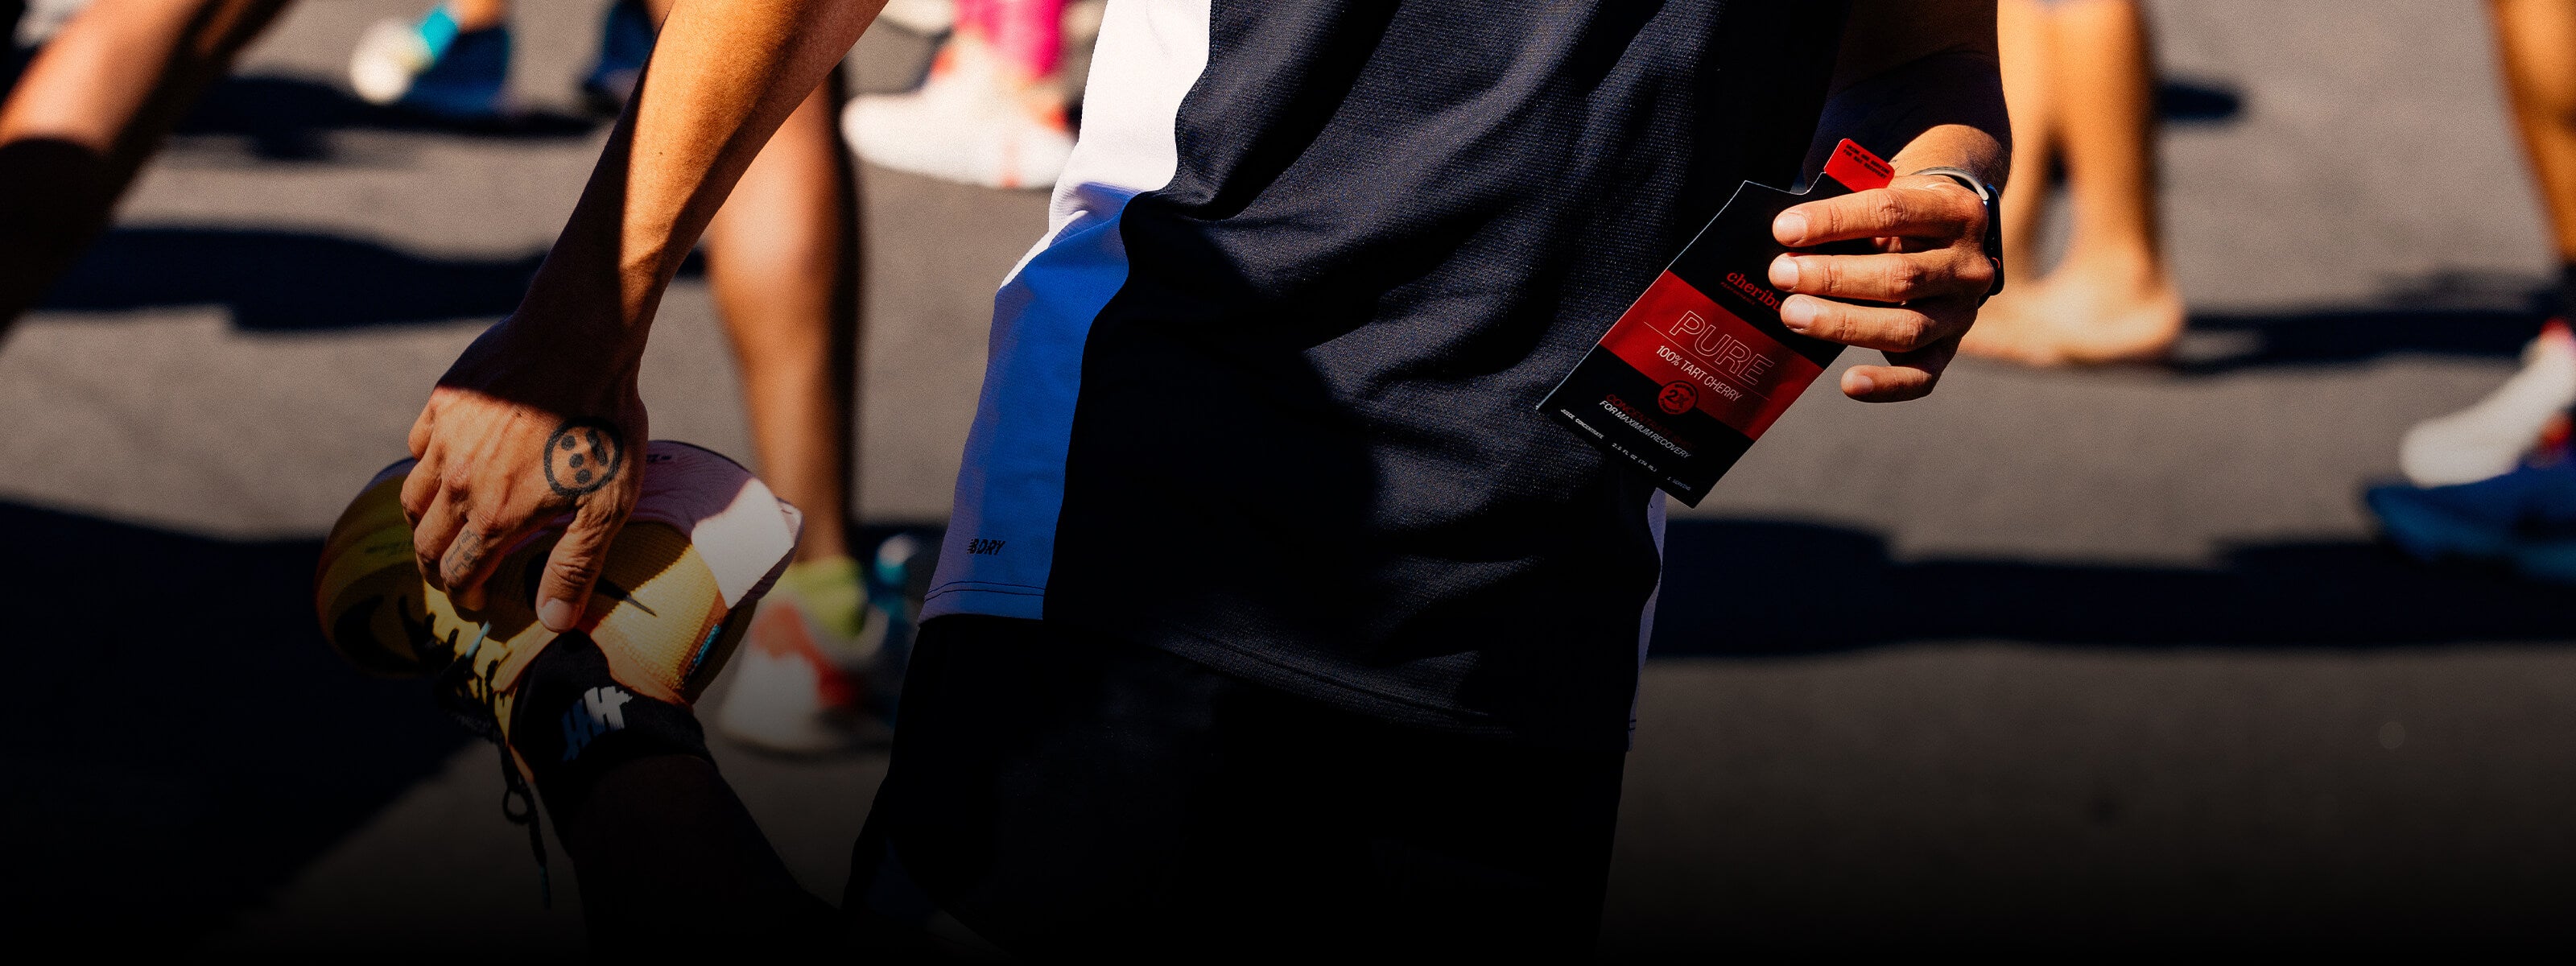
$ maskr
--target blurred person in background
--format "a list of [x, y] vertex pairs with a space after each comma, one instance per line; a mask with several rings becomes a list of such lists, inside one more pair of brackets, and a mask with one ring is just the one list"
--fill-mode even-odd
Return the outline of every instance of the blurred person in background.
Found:
[[[1097, 31], [1100, 5], [1054, 0], [955, 0], [948, 35], [919, 90], [900, 94], [862, 95], [846, 107], [843, 130], [860, 157], [884, 167], [966, 184], [1005, 189], [1053, 187], [1074, 145], [1069, 107], [1079, 85], [1062, 74], [1067, 44], [1086, 44]], [[924, 0], [889, 5], [887, 14], [913, 30], [940, 26]]]
[[1996, 11], [2001, 69], [2014, 132], [2013, 170], [2022, 174], [2004, 194], [2001, 209], [2006, 264], [2031, 268], [2041, 263], [2035, 251], [2052, 187], [2049, 171], [2062, 161], [2072, 208], [2072, 233], [2063, 260], [2043, 277], [2025, 276], [1988, 304], [1961, 352], [2044, 366], [2156, 361], [2165, 357], [2182, 331], [2185, 312], [2163, 252], [2158, 212], [2154, 70], [2149, 32], [2139, 0], [2001, 0]]
[[[833, 750], [874, 736], [864, 707], [902, 575], [885, 574], [875, 601], [852, 549], [847, 521], [852, 485], [857, 327], [856, 206], [848, 164], [832, 125], [838, 81], [828, 77], [788, 116], [704, 233], [709, 282], [740, 362], [753, 437], [766, 480], [785, 499], [809, 510], [795, 563], [766, 600], [743, 649], [717, 726], [756, 748], [799, 753]], [[31, 307], [109, 222], [115, 203], [184, 114], [283, 9], [289, 0], [100, 0], [68, 18], [34, 58], [0, 110], [0, 328]], [[379, 24], [362, 43], [351, 73], [366, 97], [455, 118], [501, 118], [509, 48], [503, 2], [459, 0], [416, 20]], [[607, 111], [620, 111], [652, 46], [653, 23], [665, 9], [623, 0], [610, 8], [599, 62], [583, 92]]]
[[2501, 83], [2545, 213], [2558, 272], [2547, 323], [2523, 351], [2517, 372], [2480, 401], [2464, 410], [2418, 423], [2401, 440], [2398, 459], [2409, 484], [2374, 487], [2364, 497], [2386, 536], [2406, 552], [2425, 560], [2461, 560], [2505, 565], [2528, 577], [2576, 584], [2576, 470], [2567, 451], [2568, 411], [2576, 402], [2576, 341], [2565, 318], [2576, 306], [2576, 0], [2490, 0]]

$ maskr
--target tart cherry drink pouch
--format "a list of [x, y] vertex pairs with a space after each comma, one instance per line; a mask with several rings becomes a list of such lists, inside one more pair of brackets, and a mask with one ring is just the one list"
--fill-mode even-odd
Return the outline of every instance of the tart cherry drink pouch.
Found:
[[[1660, 488], [1693, 507], [1845, 347], [1791, 332], [1779, 320], [1782, 295], [1767, 284], [1769, 263], [1787, 249], [1773, 239], [1775, 217], [1792, 205], [1885, 186], [1893, 174], [1888, 164], [1850, 140], [1842, 140], [1809, 191], [1800, 195], [1748, 181], [1543, 401], [1539, 409], [1589, 441], [1649, 473]], [[1823, 253], [1868, 252], [1863, 240], [1806, 249]]]

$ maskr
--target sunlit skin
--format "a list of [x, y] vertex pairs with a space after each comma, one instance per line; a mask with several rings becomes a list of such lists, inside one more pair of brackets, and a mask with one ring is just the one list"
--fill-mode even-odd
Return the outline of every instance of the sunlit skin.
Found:
[[[1849, 397], [1866, 402], [1900, 402], [1929, 394], [1958, 350], [1994, 280], [1995, 267], [1982, 249], [1987, 217], [1983, 201], [1968, 188], [1944, 176], [1901, 175], [1883, 188], [1791, 207], [1775, 219], [1774, 237], [1785, 246], [1803, 247], [1853, 239], [1875, 239], [1880, 255], [1783, 255], [1769, 268], [1772, 286], [1792, 295], [1781, 305], [1783, 323], [1805, 334], [1886, 353], [1886, 365], [1856, 365], [1843, 374], [1839, 387]], [[1997, 52], [1992, 1], [1876, 0], [1854, 4], [1837, 67], [1837, 89], [1937, 52], [1966, 52], [1992, 60]], [[1888, 159], [1898, 173], [1946, 166], [1967, 169], [1992, 186], [2006, 182], [2009, 147], [1992, 132], [1961, 124], [1941, 124], [1921, 132]], [[1855, 305], [1853, 301], [1906, 304], [1900, 307]]]
[[408, 437], [411, 450], [421, 461], [402, 494], [425, 575], [472, 608], [505, 548], [541, 522], [569, 510], [574, 517], [549, 558], [539, 585], [540, 617], [551, 629], [569, 629], [580, 617], [609, 541], [634, 506], [641, 474], [630, 465], [595, 492], [559, 494], [542, 481], [543, 451], [548, 436], [570, 418], [607, 420], [627, 442], [620, 459], [634, 460], [651, 431], [635, 382], [646, 337], [666, 286], [762, 147], [834, 67], [883, 4], [796, 0], [674, 3], [635, 101], [618, 124], [573, 214], [515, 313], [479, 337], [440, 381]]
[[[2185, 309], [2166, 262], [2157, 207], [2153, 61], [2146, 15], [2137, 0], [2004, 0], [1997, 9], [2002, 75], [2015, 133], [2012, 167], [2029, 175], [2002, 197], [2004, 257], [2024, 281], [1992, 305], [1987, 323], [1963, 345], [1967, 352], [2037, 365], [2092, 364], [2162, 359], [2181, 334]], [[2067, 169], [2074, 228], [2063, 261], [2043, 278], [2038, 271], [2036, 240], [2050, 189], [2046, 171], [2061, 156]]]
[[[765, 145], [705, 231], [710, 284], [742, 368], [746, 402], [764, 478], [780, 496], [807, 510], [798, 559], [828, 559], [849, 553], [842, 510], [849, 504], [850, 380], [854, 272], [845, 271], [857, 233], [848, 229], [855, 207], [845, 177], [831, 85], [818, 82]], [[228, 71], [235, 56], [287, 6], [290, 0], [96, 0], [46, 45], [0, 107], [0, 330], [29, 307], [107, 224], [115, 202], [188, 107]], [[458, 0], [448, 8], [465, 30], [502, 26], [510, 12], [507, 0]], [[668, 13], [668, 0], [648, 3], [656, 17]]]
[[[424, 461], [404, 492], [424, 569], [470, 604], [506, 546], [538, 523], [570, 510], [574, 521], [550, 558], [540, 588], [540, 617], [552, 629], [573, 627], [599, 570], [601, 552], [634, 505], [636, 471], [595, 492], [571, 497], [555, 494], [539, 477], [545, 440], [567, 418], [606, 418], [633, 441], [647, 438], [647, 416], [635, 389], [635, 373], [655, 309], [677, 265], [767, 135], [855, 41], [881, 4], [794, 0], [678, 1], [671, 13], [636, 105], [614, 133], [583, 197], [519, 310], [476, 342], [441, 381], [411, 434], [412, 451]], [[1824, 337], [1888, 349], [1888, 363], [1854, 368], [1841, 386], [1853, 398], [1882, 402], [1919, 398], [1933, 388], [1991, 282], [1993, 267], [1981, 251], [1985, 210], [1971, 191], [1940, 177], [1903, 177], [1890, 187], [1791, 208], [1774, 228], [1786, 244], [1811, 245], [1842, 238], [1882, 238], [1878, 255], [1790, 256], [1773, 268], [1797, 303], [1816, 307], [1806, 325]], [[1860, 4], [1839, 63], [1842, 75], [1861, 79], [1940, 50], [1993, 51], [1991, 4], [1880, 1]], [[1892, 158], [1900, 171], [1958, 165], [2001, 182], [2006, 148], [1994, 133], [1952, 124], [1921, 133]], [[1910, 302], [1903, 308], [1860, 307], [1846, 299]]]
[[2576, 0], [2491, 0], [2491, 11], [2507, 99], [2549, 219], [2554, 253], [2562, 264], [2576, 263]]

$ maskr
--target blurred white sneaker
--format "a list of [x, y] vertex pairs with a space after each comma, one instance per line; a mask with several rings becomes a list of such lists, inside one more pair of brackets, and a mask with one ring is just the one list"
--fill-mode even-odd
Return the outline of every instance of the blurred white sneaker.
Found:
[[436, 60], [436, 54], [417, 23], [400, 19], [385, 19], [372, 24], [361, 36], [353, 52], [350, 68], [350, 81], [355, 92], [370, 104], [389, 105], [398, 100], [409, 90], [412, 79]]
[[883, 740], [890, 733], [868, 708], [868, 672], [883, 647], [892, 618], [866, 601], [856, 562], [845, 558], [791, 566], [761, 605], [729, 672], [732, 682], [714, 718], [719, 734], [760, 750], [784, 754], [823, 754]]
[[2424, 487], [2462, 484], [2495, 477], [2513, 470], [2538, 442], [2551, 421], [2576, 404], [2576, 337], [2564, 321], [2552, 320], [2524, 351], [2521, 370], [2481, 401], [2465, 410], [2419, 423], [2407, 433], [2401, 445], [2400, 467], [2412, 483]]
[[380, 105], [392, 105], [459, 120], [497, 119], [513, 112], [506, 90], [512, 50], [511, 34], [505, 26], [463, 31], [445, 6], [439, 6], [416, 21], [390, 18], [370, 26], [353, 51], [349, 69], [350, 86], [363, 100]]
[[999, 69], [976, 43], [949, 43], [920, 90], [904, 94], [864, 95], [852, 100], [842, 115], [843, 132], [857, 154], [872, 164], [954, 182], [1003, 189], [1043, 189], [1053, 187], [1073, 149], [1074, 138], [1062, 104], [1037, 100], [1003, 80]]

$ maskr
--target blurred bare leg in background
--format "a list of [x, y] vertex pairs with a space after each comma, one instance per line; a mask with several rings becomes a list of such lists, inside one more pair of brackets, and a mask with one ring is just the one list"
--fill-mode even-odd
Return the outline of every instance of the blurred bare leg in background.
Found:
[[2031, 285], [2016, 285], [1989, 305], [1962, 350], [2037, 365], [2090, 364], [2159, 360], [2167, 354], [2181, 332], [2185, 310], [2164, 258], [2157, 206], [2153, 61], [2144, 13], [2135, 0], [2003, 0], [1998, 9], [1999, 44], [2006, 94], [2016, 128], [2014, 170], [2020, 174], [2007, 189], [2003, 206], [2007, 263], [2028, 274], [2035, 267], [2036, 239], [2048, 196], [2050, 160], [2063, 157], [2073, 212], [2073, 229], [2065, 259]]
[[[836, 750], [873, 738], [863, 705], [891, 617], [871, 603], [847, 528], [853, 509], [856, 353], [861, 330], [857, 259], [857, 209], [851, 163], [834, 124], [842, 101], [836, 76], [809, 94], [760, 151], [703, 235], [710, 287], [740, 363], [747, 413], [763, 477], [776, 493], [806, 512], [794, 563], [768, 598], [730, 674], [732, 682], [713, 722], [726, 736], [767, 750], [801, 754]], [[647, 7], [656, 23], [667, 13], [671, 0], [649, 0]]]
[[851, 555], [844, 524], [849, 505], [852, 374], [857, 320], [850, 289], [853, 203], [833, 121], [838, 99], [829, 84], [808, 96], [756, 158], [707, 230], [708, 278], [742, 368], [746, 401], [765, 480], [783, 497], [807, 511], [797, 554], [799, 562], [826, 561]]
[[117, 200], [189, 107], [228, 70], [235, 55], [264, 29], [289, 0], [100, 0], [70, 22], [36, 55], [0, 110], [0, 332], [31, 307], [106, 226]]

